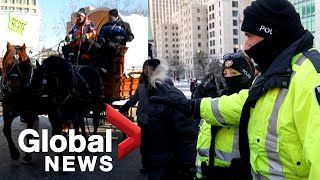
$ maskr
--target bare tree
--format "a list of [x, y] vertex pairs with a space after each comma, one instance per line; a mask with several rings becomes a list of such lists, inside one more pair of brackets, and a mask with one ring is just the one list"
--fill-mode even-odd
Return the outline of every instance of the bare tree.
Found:
[[196, 54], [194, 61], [195, 70], [198, 72], [199, 76], [201, 75], [199, 74], [204, 75], [206, 74], [206, 69], [210, 62], [210, 60], [207, 53], [202, 51], [198, 51]]
[[69, 2], [68, 0], [68, 5], [66, 5], [64, 9], [59, 10], [59, 16], [57, 16], [51, 20], [52, 22], [52, 29], [54, 30], [55, 34], [57, 37], [61, 37], [65, 36], [67, 31], [68, 31], [66, 23], [70, 21], [72, 22], [70, 17], [73, 12], [77, 11], [78, 6], [77, 5], [77, 1], [75, 0], [70, 0]]
[[221, 89], [225, 88], [226, 85], [225, 80], [222, 74], [222, 65], [219, 61], [218, 59], [214, 59], [209, 63], [208, 67], [208, 71], [207, 76], [209, 75], [213, 75], [216, 85], [216, 86], [218, 90]]
[[172, 76], [175, 81], [177, 76], [181, 77], [180, 76], [184, 73], [185, 67], [185, 66], [182, 61], [172, 60], [168, 60], [169, 68], [168, 73], [171, 78]]

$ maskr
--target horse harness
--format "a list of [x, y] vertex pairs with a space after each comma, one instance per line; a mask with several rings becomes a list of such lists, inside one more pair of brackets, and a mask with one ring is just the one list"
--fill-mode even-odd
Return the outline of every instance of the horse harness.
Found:
[[[1, 79], [1, 84], [0, 88], [2, 92], [10, 92], [11, 90], [11, 88], [7, 85], [7, 81], [8, 77], [19, 77], [19, 75], [22, 79], [23, 75], [23, 74], [19, 66], [20, 61], [21, 59], [19, 55], [20, 51], [19, 46], [14, 46], [16, 51], [13, 56], [13, 62], [14, 62], [12, 66], [9, 70], [5, 75], [5, 79]], [[30, 87], [31, 85], [34, 73], [34, 69], [31, 64], [30, 65], [30, 69], [31, 69], [29, 73], [29, 78], [28, 76], [27, 83], [23, 86], [26, 87]], [[15, 68], [16, 68], [18, 73], [17, 75], [16, 73], [10, 74], [14, 69]], [[28, 57], [27, 61], [29, 61], [28, 63], [31, 63], [29, 57]], [[4, 62], [4, 67], [2, 68], [6, 68], [6, 64]], [[3, 93], [4, 97], [6, 94], [7, 93]], [[4, 90], [9, 90], [7, 91], [2, 91]]]

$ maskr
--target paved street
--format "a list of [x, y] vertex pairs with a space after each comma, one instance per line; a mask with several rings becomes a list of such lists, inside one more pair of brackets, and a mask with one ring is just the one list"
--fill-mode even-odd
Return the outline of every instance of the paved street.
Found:
[[[113, 129], [112, 152], [108, 154], [100, 153], [93, 154], [98, 157], [96, 167], [94, 172], [81, 172], [78, 166], [76, 164], [76, 172], [44, 172], [44, 157], [48, 155], [52, 157], [55, 155], [51, 152], [47, 153], [33, 153], [33, 160], [31, 164], [23, 164], [22, 158], [24, 154], [20, 149], [20, 159], [15, 161], [11, 160], [6, 139], [2, 132], [3, 124], [2, 116], [0, 116], [0, 127], [1, 131], [0, 136], [0, 173], [1, 175], [0, 179], [30, 179], [34, 180], [39, 179], [69, 179], [88, 179], [121, 180], [147, 180], [147, 176], [139, 174], [141, 156], [140, 158], [139, 148], [134, 151], [122, 160], [117, 160], [117, 146], [122, 140], [122, 133], [110, 125], [104, 125], [100, 126], [99, 131], [100, 135], [104, 135], [106, 129]], [[108, 155], [112, 157], [113, 161], [112, 160], [113, 167], [112, 171], [107, 173], [103, 172], [99, 169], [99, 158], [104, 155]], [[17, 148], [18, 135], [21, 131], [26, 128], [26, 124], [21, 123], [19, 117], [14, 120], [12, 127], [12, 135]], [[191, 94], [189, 90], [189, 82], [179, 82], [174, 85], [185, 94], [187, 98], [190, 98]], [[51, 130], [51, 126], [46, 116], [40, 116], [40, 129], [49, 129], [49, 133]], [[91, 132], [93, 131], [92, 126], [92, 120], [88, 119], [89, 127]], [[93, 155], [88, 152], [85, 152], [81, 155]], [[74, 154], [66, 154], [70, 156]], [[0, 107], [0, 111], [2, 111], [1, 106]]]
[[[33, 163], [29, 164], [23, 164], [21, 157], [25, 154], [20, 150], [21, 154], [20, 159], [15, 161], [11, 160], [7, 143], [6, 139], [2, 132], [3, 122], [2, 116], [0, 118], [0, 127], [1, 131], [0, 138], [0, 179], [30, 179], [34, 180], [39, 179], [69, 179], [90, 179], [119, 180], [146, 180], [147, 176], [140, 175], [139, 170], [141, 167], [140, 162], [140, 158], [139, 149], [137, 149], [122, 160], [120, 161], [117, 160], [117, 145], [121, 142], [122, 138], [122, 134], [120, 131], [116, 130], [113, 131], [112, 149], [112, 153], [106, 154], [112, 157], [113, 170], [107, 173], [103, 172], [99, 169], [99, 157], [105, 154], [101, 153], [95, 153], [94, 155], [98, 156], [96, 167], [94, 172], [80, 172], [79, 168], [80, 167], [76, 166], [76, 172], [66, 172], [62, 173], [52, 172], [44, 172], [44, 156], [49, 155], [53, 156], [53, 153], [33, 153]], [[27, 125], [23, 123], [16, 117], [12, 126], [13, 138], [16, 143], [17, 148], [18, 135]], [[50, 125], [48, 119], [44, 116], [40, 116], [40, 129], [46, 128], [50, 129]], [[104, 125], [99, 128], [101, 135], [107, 129], [113, 128], [109, 125]], [[92, 122], [93, 121], [89, 120], [90, 128], [92, 127]], [[90, 155], [86, 151], [83, 155]]]

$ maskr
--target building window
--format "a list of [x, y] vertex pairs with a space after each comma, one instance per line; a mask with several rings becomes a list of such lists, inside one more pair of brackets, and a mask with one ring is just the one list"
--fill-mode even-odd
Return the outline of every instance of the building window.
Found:
[[22, 13], [22, 8], [21, 7], [17, 7], [16, 10], [17, 13]]
[[200, 21], [200, 17], [197, 17], [197, 21]]
[[164, 51], [167, 53], [168, 53], [168, 50]]
[[238, 43], [238, 39], [236, 38], [233, 39], [233, 44], [237, 45]]
[[8, 0], [8, 4], [9, 3], [13, 4], [14, 2], [14, 0]]
[[167, 26], [165, 26], [165, 29], [167, 29]]
[[237, 20], [233, 20], [233, 26], [238, 26], [238, 21]]
[[23, 13], [28, 13], [29, 11], [29, 9], [28, 8], [24, 8], [23, 11]]
[[232, 7], [233, 7], [237, 8], [238, 6], [238, 2], [236, 1], [232, 1]]
[[1, 3], [7, 3], [7, 0], [1, 0]]
[[233, 35], [238, 35], [238, 30], [237, 29], [233, 29]]
[[172, 36], [176, 35], [174, 34], [176, 33], [172, 33]]
[[220, 39], [220, 46], [222, 43], [222, 39]]
[[197, 9], [197, 13], [200, 13], [200, 9]]
[[22, 4], [22, 0], [16, 0], [15, 3], [18, 4]]
[[201, 26], [197, 26], [198, 30], [201, 30]]
[[165, 37], [167, 34], [167, 32], [165, 32]]
[[233, 17], [237, 17], [238, 15], [238, 11], [232, 11], [232, 15]]
[[198, 34], [198, 38], [200, 39], [201, 38], [201, 34]]
[[14, 11], [14, 7], [9, 7], [9, 11]]
[[4, 11], [8, 10], [7, 9], [7, 7], [5, 6], [1, 6], [1, 10]]
[[175, 44], [173, 44], [173, 47], [175, 47]]
[[168, 38], [165, 38], [165, 41], [168, 41]]
[[168, 47], [168, 44], [165, 44], [165, 47]]
[[211, 10], [211, 6], [209, 6], [209, 13]]
[[201, 47], [201, 42], [198, 42], [198, 47]]
[[217, 54], [215, 52], [215, 49], [213, 49], [213, 54]]

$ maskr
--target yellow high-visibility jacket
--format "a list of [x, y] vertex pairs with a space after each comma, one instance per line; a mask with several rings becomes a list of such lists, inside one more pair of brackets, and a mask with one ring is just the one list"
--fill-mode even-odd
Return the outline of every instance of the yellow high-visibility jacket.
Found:
[[[250, 115], [247, 133], [248, 133], [250, 153], [250, 160], [251, 166], [254, 172], [253, 179], [303, 179], [316, 180], [320, 179], [320, 97], [320, 75], [319, 64], [317, 65], [301, 53], [292, 58], [292, 73], [290, 83], [288, 88], [271, 88], [258, 99], [254, 108], [250, 108]], [[242, 108], [248, 96], [248, 91], [242, 90], [239, 94], [235, 94], [230, 96], [224, 96], [215, 99], [207, 98], [202, 99], [200, 107], [200, 116], [209, 124], [217, 126], [223, 126], [230, 125], [235, 127], [239, 126]], [[316, 62], [320, 64], [320, 57]]]
[[[214, 149], [215, 153], [214, 160], [214, 166], [223, 167], [229, 167], [233, 158], [240, 158], [238, 139], [239, 128], [229, 127], [221, 127], [217, 132], [215, 139], [215, 144]], [[197, 178], [203, 178], [201, 166], [202, 162], [204, 162], [209, 165], [210, 150], [211, 140], [211, 125], [203, 121], [201, 127], [200, 125], [200, 130], [197, 143], [197, 157], [196, 161], [197, 171]]]

